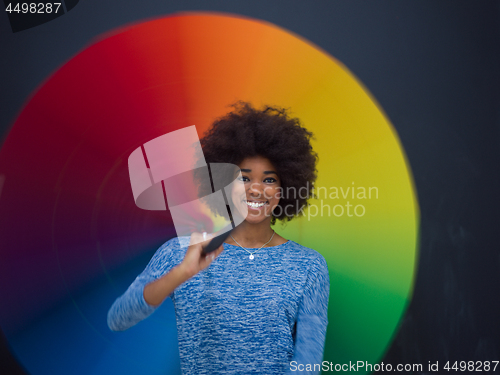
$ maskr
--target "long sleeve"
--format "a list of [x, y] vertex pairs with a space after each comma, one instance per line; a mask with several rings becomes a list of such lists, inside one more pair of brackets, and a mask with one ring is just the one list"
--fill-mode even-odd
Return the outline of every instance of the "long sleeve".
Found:
[[324, 346], [328, 321], [328, 316], [327, 312], [328, 308], [329, 288], [330, 287], [328, 270], [326, 262], [323, 257], [319, 257], [310, 270], [310, 275], [304, 289], [304, 294], [299, 307], [299, 311], [296, 323], [296, 336], [293, 357], [287, 374], [319, 374], [323, 356]]
[[127, 329], [136, 324], [150, 315], [155, 311], [157, 307], [149, 305], [144, 299], [143, 292], [145, 286], [152, 281], [160, 277], [171, 269], [174, 265], [172, 258], [172, 248], [178, 239], [172, 239], [158, 249], [145, 269], [134, 281], [123, 295], [116, 299], [108, 313], [107, 320], [109, 328], [114, 331], [122, 331]]

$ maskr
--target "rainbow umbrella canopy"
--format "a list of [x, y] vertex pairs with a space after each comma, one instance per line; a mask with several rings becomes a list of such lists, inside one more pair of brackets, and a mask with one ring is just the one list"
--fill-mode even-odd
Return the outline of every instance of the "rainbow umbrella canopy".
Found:
[[[0, 311], [0, 323], [16, 356], [30, 373], [139, 373], [149, 366], [148, 374], [163, 373], [165, 365], [178, 372], [177, 352], [166, 361], [163, 354], [176, 347], [175, 326], [171, 304], [166, 304], [166, 310], [130, 329], [136, 336], [125, 345], [127, 333], [111, 333], [105, 325], [107, 310], [135, 276], [138, 259], [146, 260], [159, 245], [175, 235], [169, 211], [144, 211], [135, 206], [126, 162], [131, 152], [152, 139], [194, 124], [200, 138], [216, 118], [230, 111], [230, 104], [242, 99], [258, 107], [268, 104], [286, 107], [316, 136], [312, 144], [319, 157], [316, 197], [303, 217], [274, 227], [279, 234], [320, 252], [327, 259], [330, 275], [329, 322], [324, 359], [335, 364], [361, 360], [374, 364], [381, 359], [393, 336], [412, 294], [417, 252], [419, 213], [411, 174], [398, 137], [380, 107], [359, 81], [338, 61], [302, 38], [271, 24], [237, 16], [208, 13], [186, 13], [137, 24], [107, 34], [67, 62], [41, 85], [23, 108], [0, 150], [0, 177], [3, 182], [0, 199], [0, 298], [4, 307]], [[140, 354], [136, 349], [140, 346], [160, 348]], [[33, 354], [42, 342], [45, 346], [45, 356]], [[167, 327], [169, 336], [157, 327]]]

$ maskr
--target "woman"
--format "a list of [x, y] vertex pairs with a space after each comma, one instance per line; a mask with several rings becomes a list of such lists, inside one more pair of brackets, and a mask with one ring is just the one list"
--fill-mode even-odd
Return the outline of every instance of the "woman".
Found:
[[223, 245], [209, 255], [204, 255], [203, 250], [210, 238], [203, 242], [202, 234], [196, 233], [189, 238], [176, 238], [167, 242], [157, 251], [148, 265], [124, 294], [115, 301], [108, 314], [108, 324], [112, 330], [124, 330], [150, 315], [167, 297], [171, 297], [175, 306], [182, 374], [283, 374], [315, 365], [317, 374], [322, 358], [326, 332], [329, 285], [328, 269], [324, 259], [319, 253], [280, 236], [271, 227], [277, 220], [288, 221], [302, 213], [312, 195], [312, 186], [316, 176], [316, 156], [310, 145], [311, 133], [301, 126], [298, 119], [290, 118], [285, 110], [269, 107], [258, 111], [246, 103], [238, 103], [232, 112], [217, 120], [201, 141], [203, 152], [207, 163], [232, 163], [240, 167], [245, 190], [242, 197], [232, 197], [248, 207], [248, 214], [244, 222], [236, 227]]

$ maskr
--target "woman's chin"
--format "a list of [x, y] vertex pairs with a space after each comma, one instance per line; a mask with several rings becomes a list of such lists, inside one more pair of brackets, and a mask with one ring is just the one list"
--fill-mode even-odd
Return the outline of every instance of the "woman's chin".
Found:
[[258, 215], [253, 214], [249, 211], [248, 215], [245, 219], [246, 222], [250, 224], [259, 224], [263, 222], [270, 221], [271, 219], [271, 217], [263, 213], [262, 213]]

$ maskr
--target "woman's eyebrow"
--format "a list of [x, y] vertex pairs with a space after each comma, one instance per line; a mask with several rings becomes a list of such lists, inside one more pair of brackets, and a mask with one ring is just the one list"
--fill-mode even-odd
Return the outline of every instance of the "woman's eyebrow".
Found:
[[[263, 174], [276, 174], [276, 175], [278, 174], [274, 171], [264, 171]], [[249, 169], [241, 169], [241, 172], [243, 172], [249, 173], [253, 170]]]

